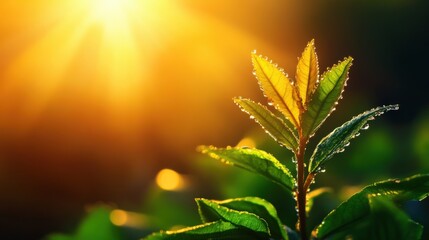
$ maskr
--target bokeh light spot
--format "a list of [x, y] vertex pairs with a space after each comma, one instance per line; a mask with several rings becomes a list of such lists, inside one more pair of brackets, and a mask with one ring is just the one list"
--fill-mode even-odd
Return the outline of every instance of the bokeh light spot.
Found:
[[126, 224], [128, 219], [128, 216], [126, 212], [125, 211], [116, 209], [116, 210], [111, 211], [110, 215], [110, 219], [113, 224], [118, 226], [122, 226]]
[[163, 169], [157, 174], [156, 178], [156, 182], [158, 186], [162, 189], [171, 191], [175, 190], [179, 190], [183, 188], [184, 186], [184, 180], [182, 176], [180, 174], [173, 170], [169, 169]]

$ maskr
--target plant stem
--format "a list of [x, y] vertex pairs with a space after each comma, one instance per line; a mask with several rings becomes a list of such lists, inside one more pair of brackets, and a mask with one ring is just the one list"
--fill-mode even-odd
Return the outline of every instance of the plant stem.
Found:
[[307, 142], [307, 139], [302, 137], [300, 133], [299, 149], [296, 155], [297, 165], [297, 181], [298, 185], [297, 196], [298, 220], [298, 225], [302, 240], [307, 240], [306, 229], [306, 193], [307, 195], [305, 184], [305, 174], [304, 155]]

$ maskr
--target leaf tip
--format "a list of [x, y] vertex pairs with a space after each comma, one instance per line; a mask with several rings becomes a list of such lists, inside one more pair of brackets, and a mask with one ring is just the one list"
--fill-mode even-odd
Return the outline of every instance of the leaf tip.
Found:
[[232, 98], [233, 102], [237, 104], [237, 103], [242, 101], [244, 98], [241, 96], [237, 96], [239, 97], [234, 97]]
[[198, 147], [197, 145], [196, 151], [201, 153], [205, 154], [211, 149], [215, 147], [213, 146], [199, 145]]
[[345, 62], [351, 66], [354, 60], [354, 58], [350, 56], [346, 57], [345, 57], [343, 61], [344, 62]]

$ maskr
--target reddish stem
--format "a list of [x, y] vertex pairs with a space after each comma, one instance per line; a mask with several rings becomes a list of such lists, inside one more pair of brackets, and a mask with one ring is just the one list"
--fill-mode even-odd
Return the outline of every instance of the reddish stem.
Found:
[[298, 219], [298, 225], [302, 240], [308, 240], [306, 233], [307, 233], [306, 228], [306, 204], [305, 169], [304, 158], [305, 148], [307, 143], [307, 139], [302, 137], [300, 133], [299, 149], [296, 155], [297, 165], [297, 182], [298, 186], [297, 193], [297, 197]]

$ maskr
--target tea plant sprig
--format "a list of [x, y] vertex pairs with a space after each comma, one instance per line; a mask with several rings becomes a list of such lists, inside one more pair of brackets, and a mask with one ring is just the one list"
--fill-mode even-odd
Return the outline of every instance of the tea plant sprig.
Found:
[[[325, 171], [325, 165], [335, 154], [343, 152], [353, 138], [357, 137], [361, 130], [368, 130], [368, 122], [388, 111], [399, 109], [398, 105], [381, 106], [365, 112], [353, 118], [334, 130], [319, 142], [309, 159], [304, 159], [308, 142], [333, 111], [341, 98], [348, 79], [348, 75], [353, 59], [349, 56], [323, 73], [320, 79], [317, 55], [313, 40], [309, 42], [298, 61], [295, 79], [290, 79], [284, 71], [265, 57], [252, 52], [252, 61], [256, 78], [272, 109], [248, 99], [240, 97], [234, 99], [235, 103], [254, 120], [278, 143], [293, 152], [293, 161], [296, 165], [297, 173], [295, 178], [286, 167], [272, 155], [259, 149], [234, 147], [219, 148], [212, 146], [199, 146], [199, 151], [225, 163], [239, 167], [263, 176], [278, 184], [295, 196], [298, 221], [296, 228], [299, 232], [302, 240], [311, 238], [324, 239], [394, 239], [419, 239], [422, 232], [422, 226], [412, 220], [394, 204], [413, 199], [422, 200], [429, 195], [429, 175], [418, 175], [400, 180], [396, 179], [376, 183], [365, 188], [331, 212], [310, 236], [306, 228], [309, 190], [317, 174]], [[254, 197], [249, 197], [220, 201], [201, 199], [196, 200], [203, 224], [175, 231], [161, 232], [148, 236], [146, 240], [163, 239], [289, 239], [288, 232], [277, 216], [275, 208], [267, 201]], [[380, 222], [385, 222], [389, 225], [381, 227]]]

